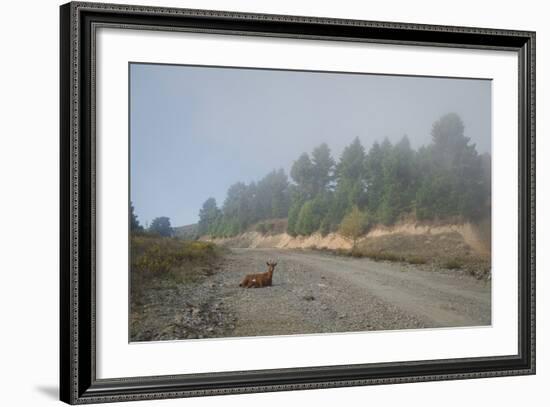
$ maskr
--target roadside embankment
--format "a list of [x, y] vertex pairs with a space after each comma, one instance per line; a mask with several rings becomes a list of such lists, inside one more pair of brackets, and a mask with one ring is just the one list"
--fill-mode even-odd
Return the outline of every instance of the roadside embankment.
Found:
[[211, 241], [219, 245], [234, 248], [314, 249], [328, 251], [343, 255], [351, 255], [355, 257], [368, 257], [374, 260], [404, 262], [446, 269], [462, 270], [478, 278], [489, 278], [490, 274], [491, 233], [489, 222], [477, 224], [467, 223], [453, 224], [403, 223], [392, 226], [376, 226], [371, 228], [368, 233], [358, 240], [355, 249], [351, 240], [337, 233], [330, 233], [324, 236], [318, 233], [307, 236], [292, 236], [286, 233], [263, 233], [256, 231], [248, 231], [237, 236], [225, 238], [203, 238], [203, 240]]

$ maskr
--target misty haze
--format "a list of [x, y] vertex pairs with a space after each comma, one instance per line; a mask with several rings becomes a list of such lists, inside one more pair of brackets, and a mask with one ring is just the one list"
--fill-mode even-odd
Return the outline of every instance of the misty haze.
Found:
[[130, 341], [142, 341], [477, 326], [491, 325], [491, 80], [148, 64], [130, 65], [130, 316]]

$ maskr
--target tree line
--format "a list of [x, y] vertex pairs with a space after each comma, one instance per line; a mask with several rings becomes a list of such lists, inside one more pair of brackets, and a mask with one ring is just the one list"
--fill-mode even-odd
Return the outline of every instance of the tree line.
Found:
[[[228, 188], [224, 202], [219, 206], [214, 198], [208, 198], [200, 208], [197, 230], [198, 236], [229, 237], [242, 233], [254, 224], [268, 219], [287, 218], [287, 232], [294, 236], [319, 232], [324, 235], [336, 230], [355, 239], [371, 224], [390, 225], [405, 217], [421, 220], [479, 220], [490, 215], [491, 173], [491, 159], [489, 154], [478, 154], [476, 147], [464, 133], [464, 124], [456, 113], [448, 113], [435, 122], [431, 129], [431, 143], [414, 151], [406, 135], [394, 145], [386, 138], [381, 143], [375, 142], [367, 152], [357, 137], [345, 148], [337, 161], [333, 158], [329, 146], [323, 142], [309, 153], [303, 153], [293, 163], [288, 176], [283, 169], [273, 170], [257, 182], [245, 183], [239, 181]], [[166, 222], [161, 218], [156, 218], [149, 228], [161, 229]]]
[[130, 231], [135, 234], [139, 234], [146, 233], [159, 236], [166, 237], [171, 237], [174, 231], [171, 225], [170, 219], [165, 216], [155, 217], [148, 227], [144, 227], [139, 221], [138, 217], [135, 213], [134, 207], [132, 202], [130, 202]]

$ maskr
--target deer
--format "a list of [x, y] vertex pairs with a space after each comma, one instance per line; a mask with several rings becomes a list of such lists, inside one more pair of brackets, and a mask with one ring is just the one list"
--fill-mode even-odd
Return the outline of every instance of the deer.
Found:
[[239, 285], [240, 287], [249, 288], [258, 288], [270, 286], [272, 285], [272, 278], [274, 270], [277, 264], [276, 262], [268, 261], [266, 263], [268, 267], [268, 271], [263, 273], [251, 274], [246, 275]]

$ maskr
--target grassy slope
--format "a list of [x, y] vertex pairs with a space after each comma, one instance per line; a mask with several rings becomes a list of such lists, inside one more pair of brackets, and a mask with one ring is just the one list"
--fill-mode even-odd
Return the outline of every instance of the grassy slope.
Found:
[[160, 284], [167, 285], [176, 285], [180, 283], [191, 283], [199, 280], [210, 272], [213, 265], [220, 256], [222, 249], [210, 242], [194, 241], [188, 241], [179, 239], [145, 235], [134, 235], [131, 239], [131, 283], [132, 299], [139, 296], [140, 291], [148, 286]]

